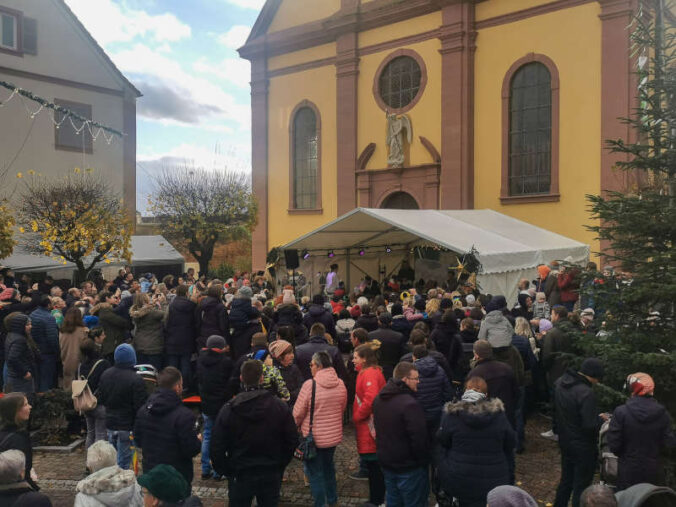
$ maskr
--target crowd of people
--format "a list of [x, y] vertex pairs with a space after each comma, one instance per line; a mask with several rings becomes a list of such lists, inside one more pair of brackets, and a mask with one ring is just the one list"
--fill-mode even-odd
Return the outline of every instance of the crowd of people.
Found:
[[[480, 506], [537, 505], [527, 493], [515, 487], [515, 455], [526, 449], [525, 422], [529, 414], [548, 405], [553, 411], [553, 428], [541, 436], [559, 441], [562, 470], [554, 507], [589, 506], [628, 505], [626, 492], [643, 483], [664, 486], [663, 450], [676, 444], [667, 410], [653, 398], [654, 382], [646, 372], [627, 375], [628, 400], [611, 415], [599, 413], [593, 386], [603, 378], [604, 366], [598, 358], [585, 358], [577, 369], [569, 367], [575, 332], [599, 332], [604, 303], [580, 296], [579, 268], [554, 262], [538, 267], [538, 278], [519, 281], [516, 304], [510, 309], [504, 296], [483, 294], [472, 285], [411, 287], [402, 279], [381, 286], [370, 279], [348, 294], [334, 265], [321, 293], [299, 299], [289, 285], [276, 294], [262, 274], [242, 274], [225, 281], [198, 276], [193, 271], [159, 280], [150, 272], [137, 277], [128, 266], [112, 281], [85, 282], [80, 287], [62, 287], [49, 277], [35, 284], [25, 276], [18, 281], [9, 269], [0, 270], [0, 309], [4, 395], [0, 402], [0, 496], [12, 499], [7, 505], [49, 505], [49, 499], [39, 493], [39, 479], [33, 467], [29, 432], [31, 406], [42, 393], [55, 388], [70, 390], [75, 380], [85, 380], [97, 403], [84, 413], [88, 476], [78, 483], [75, 505], [200, 505], [192, 494], [193, 458], [200, 454], [202, 480], [227, 480], [230, 506], [277, 506], [286, 467], [295, 456], [301, 460], [315, 506], [339, 505], [334, 456], [346, 424], [354, 424], [359, 467], [349, 477], [369, 482], [369, 506], [427, 506], [431, 494], [440, 505]], [[609, 447], [619, 458], [616, 498], [592, 483], [598, 463], [598, 431], [607, 419]], [[186, 407], [182, 400], [193, 393], [200, 396], [200, 414]], [[142, 476], [135, 477], [135, 452], [140, 449]]]

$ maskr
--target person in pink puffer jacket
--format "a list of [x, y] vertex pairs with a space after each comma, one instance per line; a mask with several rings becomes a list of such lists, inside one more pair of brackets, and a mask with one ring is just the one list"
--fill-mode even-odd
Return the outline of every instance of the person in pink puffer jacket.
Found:
[[303, 436], [307, 436], [310, 430], [310, 418], [313, 383], [315, 384], [315, 402], [312, 432], [317, 449], [317, 457], [303, 462], [305, 473], [308, 477], [315, 506], [337, 505], [337, 487], [334, 462], [335, 447], [342, 441], [343, 433], [342, 417], [347, 403], [347, 391], [343, 382], [336, 374], [331, 356], [324, 350], [313, 354], [310, 366], [313, 377], [303, 384], [293, 409], [294, 419]]

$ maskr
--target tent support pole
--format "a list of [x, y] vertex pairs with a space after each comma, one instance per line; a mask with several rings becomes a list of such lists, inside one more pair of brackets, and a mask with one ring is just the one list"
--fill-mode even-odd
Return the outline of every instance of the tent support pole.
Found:
[[349, 296], [351, 288], [351, 278], [350, 274], [351, 270], [350, 264], [351, 266], [350, 257], [350, 248], [346, 248], [346, 294]]

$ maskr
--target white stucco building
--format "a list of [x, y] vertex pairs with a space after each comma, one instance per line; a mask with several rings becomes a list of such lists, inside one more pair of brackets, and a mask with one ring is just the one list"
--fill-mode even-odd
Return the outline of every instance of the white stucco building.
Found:
[[[95, 142], [87, 129], [78, 135], [67, 120], [58, 130], [52, 122], [52, 111], [43, 111], [32, 119], [26, 108], [36, 111], [40, 105], [27, 99], [24, 104], [17, 96], [0, 108], [0, 172], [3, 197], [17, 197], [15, 173], [26, 173], [31, 170], [50, 176], [62, 175], [78, 167], [91, 168], [104, 175], [114, 190], [120, 193], [131, 216], [135, 215], [136, 181], [136, 99], [142, 95], [117, 68], [63, 0], [0, 0], [0, 80], [11, 83], [45, 99], [68, 108], [81, 115], [125, 133], [123, 137], [114, 137], [109, 145], [101, 135]], [[0, 86], [0, 103], [12, 93]]]

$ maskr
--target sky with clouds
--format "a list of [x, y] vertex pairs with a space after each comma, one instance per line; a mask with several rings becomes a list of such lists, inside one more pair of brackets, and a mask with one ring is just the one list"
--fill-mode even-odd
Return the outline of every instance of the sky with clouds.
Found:
[[118, 67], [144, 95], [137, 103], [137, 159], [138, 205], [142, 208], [150, 188], [150, 176], [165, 167], [188, 164], [209, 169], [227, 167], [235, 170], [250, 171], [250, 63], [239, 58], [236, 49], [244, 43], [265, 0], [65, 0], [69, 6]]

